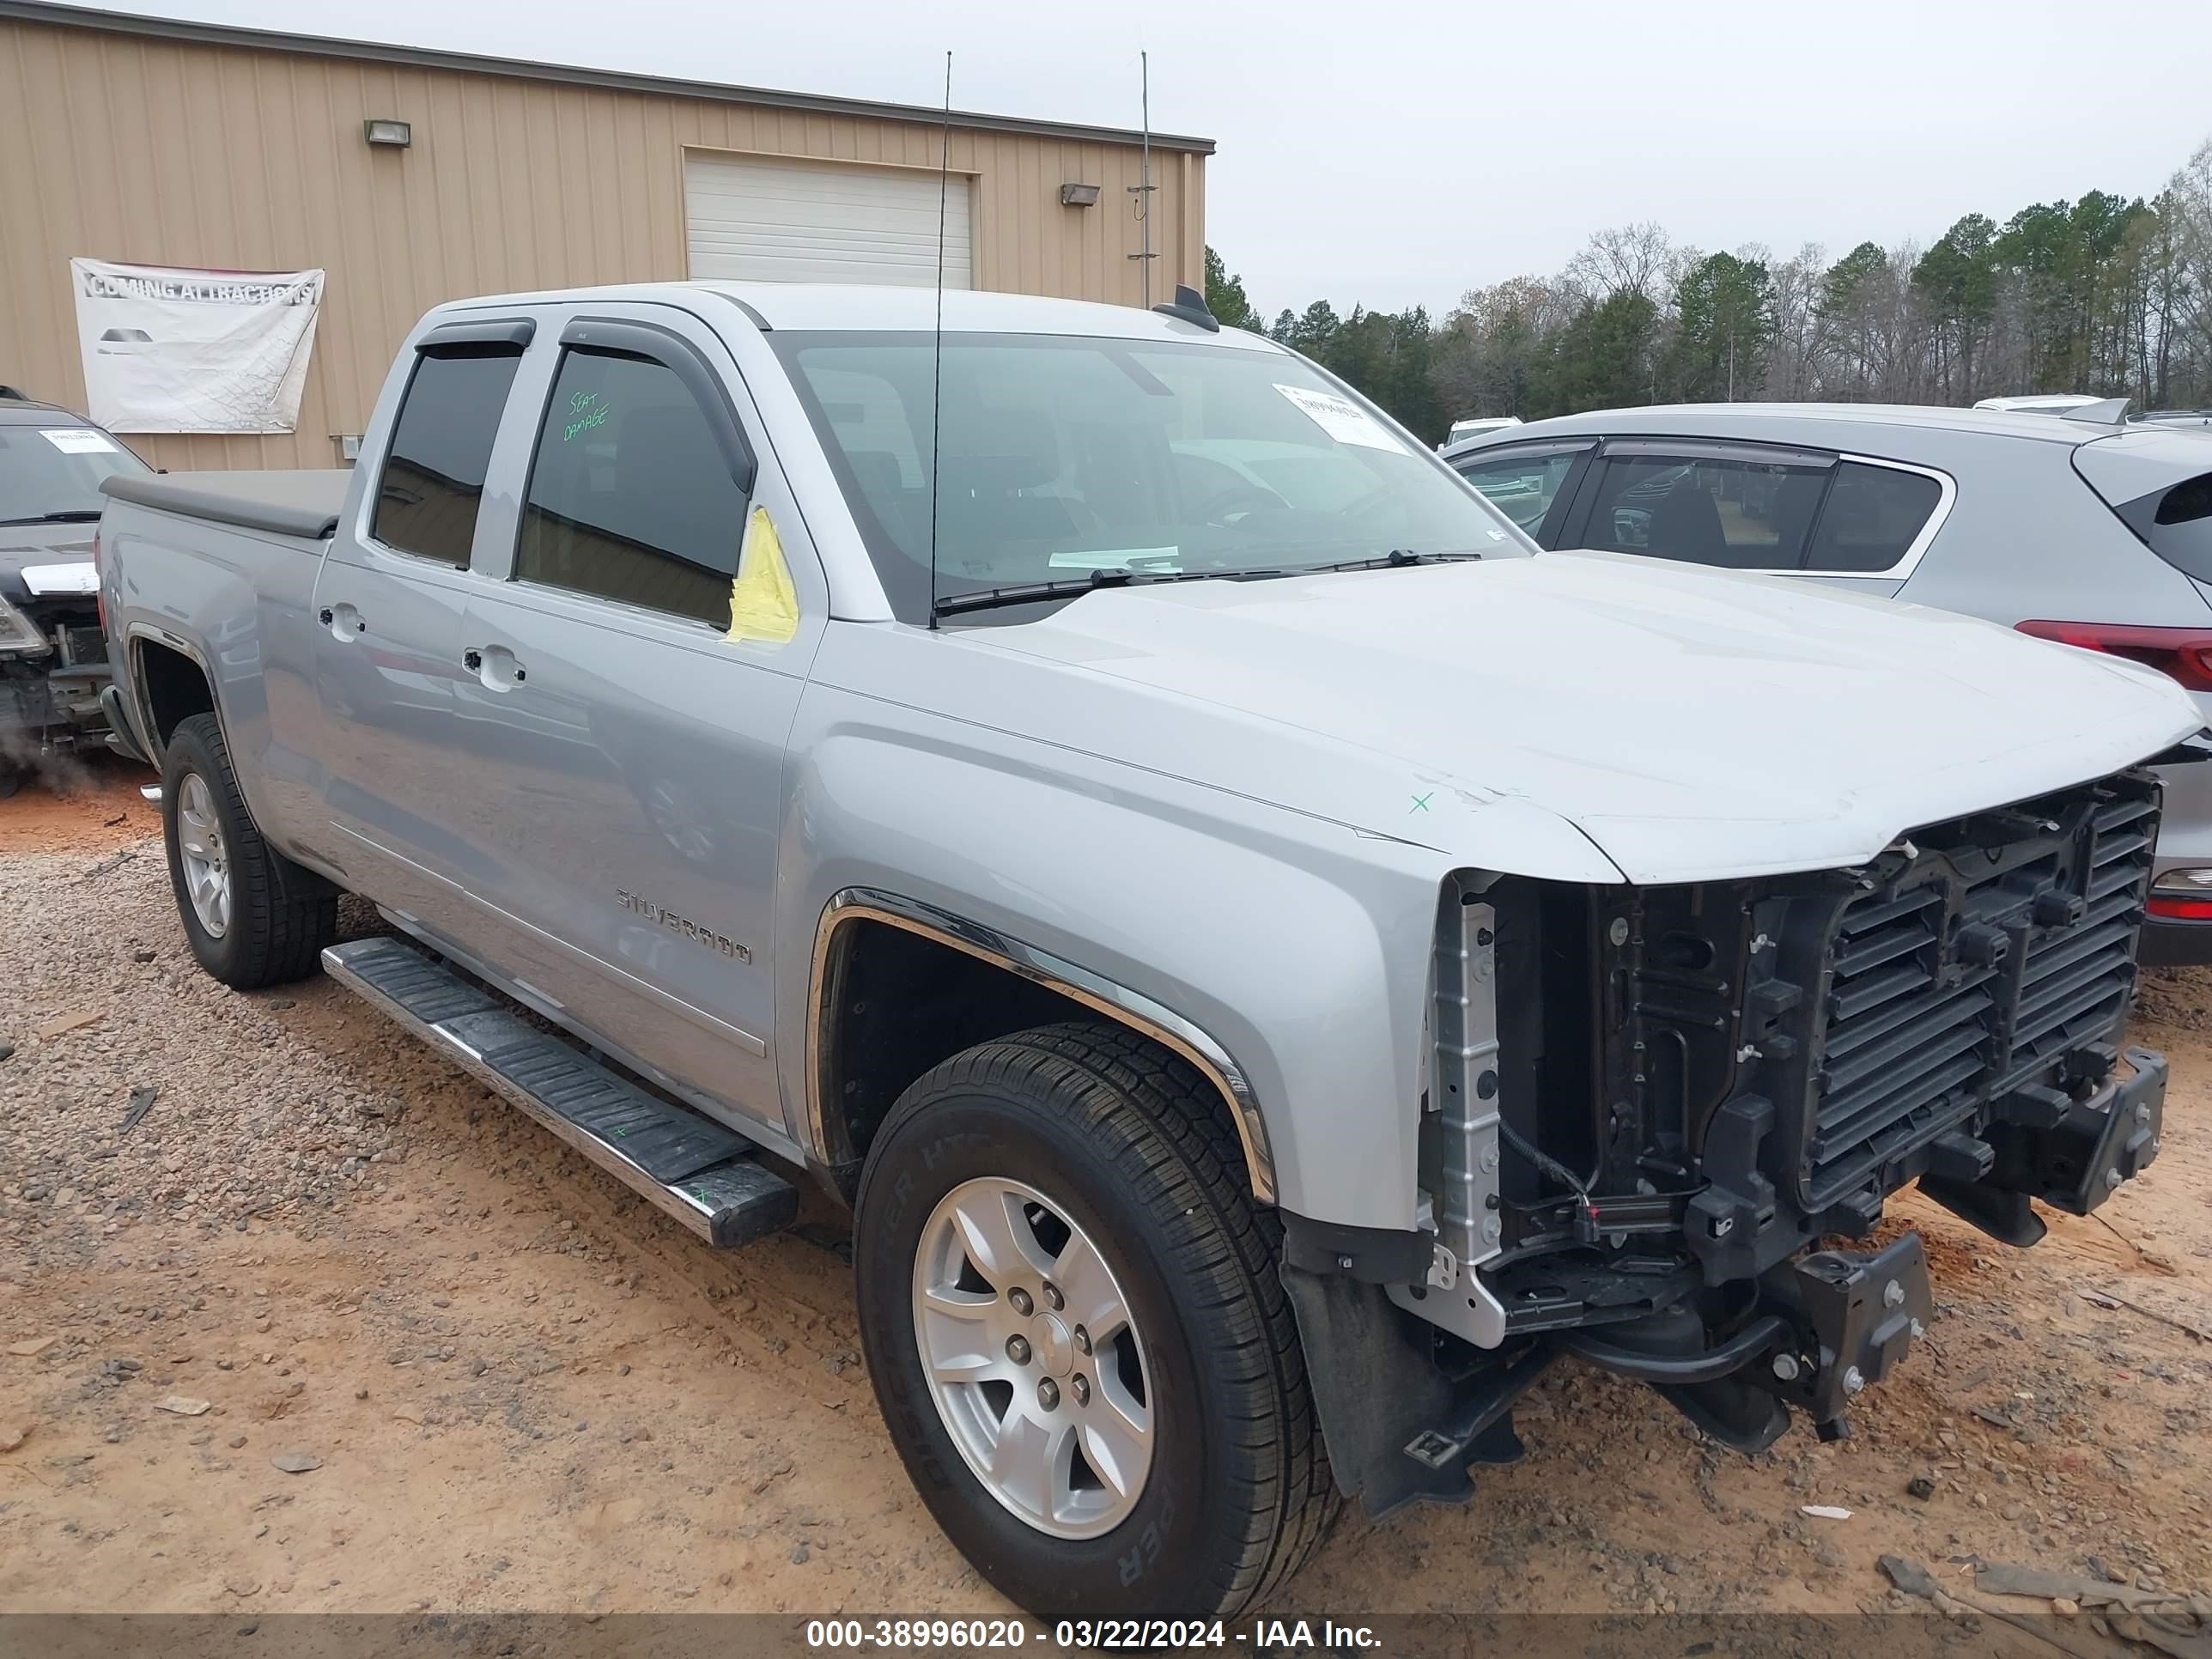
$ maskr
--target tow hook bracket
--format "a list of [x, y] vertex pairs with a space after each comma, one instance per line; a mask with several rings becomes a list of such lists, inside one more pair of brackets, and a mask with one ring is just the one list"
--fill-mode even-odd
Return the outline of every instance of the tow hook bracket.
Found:
[[1940, 1143], [1920, 1185], [1926, 1194], [2002, 1242], [2023, 1249], [2039, 1242], [2048, 1230], [2030, 1200], [2075, 1214], [2087, 1214], [2154, 1160], [2160, 1148], [2168, 1062], [2161, 1054], [2136, 1047], [2124, 1051], [2134, 1073], [2124, 1079], [2113, 1077], [2117, 1055], [2107, 1045], [2087, 1045], [2069, 1057], [2068, 1073], [2089, 1091], [2083, 1101], [2050, 1086], [2017, 1090], [2002, 1103], [2002, 1114], [1982, 1133], [1991, 1154], [1978, 1174]]
[[1825, 1440], [1844, 1437], [1844, 1410], [1856, 1395], [1882, 1380], [1901, 1363], [1933, 1318], [1932, 1292], [1923, 1243], [1917, 1234], [1907, 1234], [1876, 1253], [1819, 1252], [1776, 1268], [1765, 1279], [1773, 1299], [1795, 1310], [1800, 1346], [1777, 1357], [1765, 1383], [1771, 1393], [1808, 1411]]
[[2044, 1138], [2040, 1198], [2073, 1213], [2087, 1213], [2154, 1159], [2160, 1147], [2167, 1062], [2163, 1054], [2132, 1047], [2125, 1054], [2136, 1073], [2124, 1082], [2108, 1084], [2087, 1103], [2076, 1104]]

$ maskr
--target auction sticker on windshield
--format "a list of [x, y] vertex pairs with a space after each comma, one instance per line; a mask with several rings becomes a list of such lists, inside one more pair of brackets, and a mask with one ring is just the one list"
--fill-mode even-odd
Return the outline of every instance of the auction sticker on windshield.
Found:
[[57, 448], [67, 453], [112, 453], [118, 447], [103, 433], [90, 428], [40, 428], [40, 435]]
[[1336, 393], [1275, 383], [1274, 389], [1339, 442], [1406, 453], [1406, 447], [1364, 410], [1348, 399]]

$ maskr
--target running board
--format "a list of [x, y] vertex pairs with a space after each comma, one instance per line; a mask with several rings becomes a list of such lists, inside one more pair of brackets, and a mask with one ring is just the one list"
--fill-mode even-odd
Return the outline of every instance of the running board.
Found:
[[540, 1124], [708, 1242], [720, 1247], [735, 1247], [789, 1225], [798, 1212], [798, 1189], [756, 1159], [754, 1144], [719, 1123], [648, 1093], [561, 1039], [529, 1024], [480, 987], [398, 939], [383, 937], [330, 946], [321, 953], [324, 971], [449, 1058]]

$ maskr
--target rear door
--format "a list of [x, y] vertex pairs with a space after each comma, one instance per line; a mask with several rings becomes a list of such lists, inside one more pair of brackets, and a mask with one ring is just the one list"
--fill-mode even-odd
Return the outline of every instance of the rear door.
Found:
[[1823, 452], [1778, 446], [1637, 437], [1607, 439], [1560, 532], [1559, 545], [1620, 552], [1735, 569], [1797, 574], [1834, 473], [1836, 457]]
[[1833, 478], [1803, 556], [1803, 574], [1826, 585], [1887, 597], [1897, 594], [1942, 528], [1957, 492], [1953, 479], [1942, 471], [1846, 453], [1838, 456]]
[[785, 744], [826, 611], [826, 584], [728, 349], [703, 320], [673, 305], [585, 305], [562, 311], [538, 346], [494, 473], [503, 502], [478, 542], [471, 590], [453, 651], [458, 758], [467, 777], [466, 855], [485, 874], [480, 900], [500, 929], [499, 962], [522, 989], [629, 1063], [732, 1121], [784, 1127], [773, 1066], [772, 896], [782, 815]]
[[330, 855], [358, 889], [450, 937], [467, 938], [472, 914], [459, 895], [486, 876], [457, 830], [456, 806], [466, 799], [467, 775], [451, 743], [460, 635], [487, 471], [505, 407], [534, 326], [526, 316], [455, 321], [428, 331], [394, 373], [403, 379], [385, 451], [359, 462], [377, 474], [349, 520], [341, 520], [314, 586], [314, 672], [320, 726], [313, 751], [321, 757]]
[[1790, 574], [1881, 597], [1896, 596], [1941, 529], [1957, 493], [1952, 478], [1939, 470], [1860, 454], [1778, 445], [1638, 436], [1607, 439], [1566, 487], [1546, 521], [1544, 545], [1587, 547], [1765, 574]]

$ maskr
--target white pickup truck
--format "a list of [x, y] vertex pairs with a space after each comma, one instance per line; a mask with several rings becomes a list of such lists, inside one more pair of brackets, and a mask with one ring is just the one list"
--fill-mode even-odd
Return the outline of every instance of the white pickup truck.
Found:
[[[1345, 1497], [1374, 1511], [1470, 1493], [1469, 1465], [1515, 1457], [1514, 1399], [1563, 1356], [1644, 1379], [1719, 1441], [1756, 1450], [1802, 1413], [1828, 1433], [1934, 1317], [1917, 1239], [1846, 1253], [1905, 1182], [2016, 1246], [2040, 1235], [2033, 1202], [2086, 1211], [2157, 1152], [2165, 1062], [2122, 1041], [2160, 797], [2147, 770], [2198, 730], [2192, 702], [2158, 673], [1966, 619], [1739, 574], [1543, 553], [1419, 442], [1315, 366], [1180, 299], [1163, 313], [982, 294], [923, 293], [697, 283], [475, 299], [433, 311], [404, 343], [350, 474], [112, 478], [98, 560], [126, 724], [158, 763], [180, 922], [200, 963], [241, 989], [327, 970], [717, 1245], [787, 1223], [802, 1177], [849, 1203], [865, 1354], [891, 1436], [931, 1510], [992, 1583], [1040, 1614], [1227, 1616], [1296, 1571]], [[340, 890], [373, 900], [392, 936], [333, 943]]]

